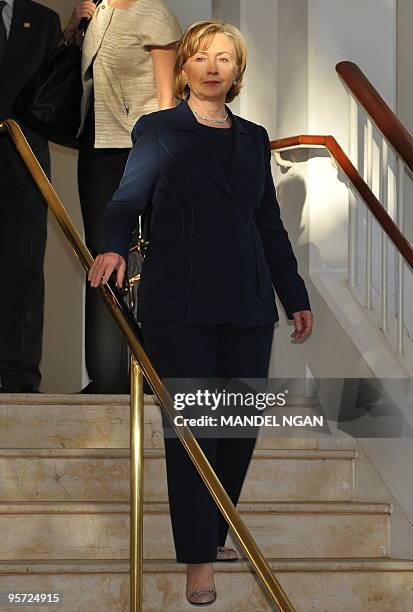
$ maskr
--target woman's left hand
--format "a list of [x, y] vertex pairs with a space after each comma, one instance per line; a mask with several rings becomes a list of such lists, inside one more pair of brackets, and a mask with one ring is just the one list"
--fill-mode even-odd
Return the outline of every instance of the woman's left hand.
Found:
[[312, 312], [308, 310], [305, 310], [292, 313], [293, 319], [294, 319], [295, 331], [291, 334], [291, 338], [296, 339], [300, 339], [306, 336], [310, 333], [313, 326], [313, 316]]
[[102, 253], [97, 256], [89, 270], [88, 277], [91, 287], [95, 288], [108, 282], [111, 275], [116, 269], [116, 284], [118, 288], [122, 288], [126, 270], [126, 262], [122, 256], [113, 252]]

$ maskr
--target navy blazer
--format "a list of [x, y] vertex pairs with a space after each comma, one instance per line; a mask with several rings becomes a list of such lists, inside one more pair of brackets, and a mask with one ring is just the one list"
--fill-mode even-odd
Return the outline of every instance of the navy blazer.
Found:
[[293, 312], [310, 309], [307, 291], [297, 269], [297, 262], [281, 219], [270, 164], [271, 157], [268, 134], [263, 127], [236, 116], [227, 108], [232, 120], [234, 142], [232, 159], [227, 177], [205, 133], [185, 101], [175, 108], [142, 116], [132, 131], [133, 146], [119, 187], [106, 209], [104, 219], [106, 240], [105, 251], [119, 253], [126, 261], [132, 231], [137, 226], [137, 218], [152, 204], [150, 244], [144, 261], [138, 295], [139, 304], [138, 317], [140, 321], [157, 320], [195, 324], [218, 324], [227, 322], [249, 326], [270, 324], [278, 320], [273, 286], [290, 320]]

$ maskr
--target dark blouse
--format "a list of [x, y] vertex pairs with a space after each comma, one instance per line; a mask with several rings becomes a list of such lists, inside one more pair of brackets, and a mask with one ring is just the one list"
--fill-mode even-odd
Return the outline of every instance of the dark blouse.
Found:
[[215, 152], [218, 157], [225, 174], [228, 175], [228, 173], [232, 156], [233, 142], [233, 128], [218, 128], [200, 124], [200, 126]]
[[[200, 252], [198, 245], [194, 244], [193, 256], [195, 264], [201, 273], [192, 277], [191, 294], [191, 304], [203, 304], [203, 308], [207, 307], [209, 315], [207, 321], [189, 305], [187, 316], [189, 321], [193, 324], [202, 324], [217, 325], [233, 321], [234, 313], [238, 309], [233, 306], [234, 301], [239, 302], [240, 298], [237, 280], [237, 262], [235, 258], [221, 261], [220, 270], [210, 268], [207, 260], [204, 269], [201, 262], [205, 260], [204, 254]], [[232, 128], [217, 128], [200, 124], [201, 129], [211, 145], [227, 177], [229, 171], [233, 148], [234, 137]], [[214, 250], [214, 237], [211, 235], [210, 248]], [[223, 308], [224, 303], [226, 307], [226, 313]], [[213, 282], [214, 290], [210, 289]], [[243, 320], [237, 323], [245, 323]], [[230, 242], [231, 237], [227, 237]]]

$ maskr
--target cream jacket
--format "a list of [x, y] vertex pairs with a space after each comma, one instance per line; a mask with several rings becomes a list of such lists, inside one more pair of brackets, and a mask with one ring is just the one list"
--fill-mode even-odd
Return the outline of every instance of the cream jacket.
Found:
[[137, 0], [131, 7], [120, 9], [110, 8], [108, 0], [104, 0], [97, 9], [86, 32], [83, 44], [81, 70], [83, 93], [81, 104], [81, 123], [78, 136], [82, 133], [93, 95], [95, 107], [95, 148], [132, 148], [131, 131], [136, 121], [143, 115], [159, 109], [156, 94], [156, 87], [150, 46], [165, 46], [180, 39], [182, 31], [176, 18], [161, 0]]

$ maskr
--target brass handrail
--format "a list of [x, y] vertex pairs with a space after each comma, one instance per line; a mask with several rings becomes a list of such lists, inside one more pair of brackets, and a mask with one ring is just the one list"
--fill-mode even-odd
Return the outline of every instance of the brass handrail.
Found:
[[131, 368], [130, 372], [131, 382], [130, 425], [130, 466], [131, 470], [130, 489], [130, 612], [141, 612], [143, 595], [143, 569], [142, 565], [143, 551], [143, 510], [144, 488], [144, 391], [142, 370], [134, 355], [131, 355]]
[[[295, 612], [293, 605], [279, 583], [228, 495], [220, 482], [206, 457], [189, 428], [174, 426], [174, 405], [171, 397], [152, 365], [137, 337], [135, 321], [127, 312], [113, 289], [107, 284], [100, 287], [101, 294], [113, 317], [124, 335], [138, 366], [142, 371], [167, 415], [185, 449], [222, 514], [236, 536], [258, 575], [270, 599], [281, 612]], [[93, 262], [92, 256], [87, 248], [54, 189], [42, 169], [26, 140], [18, 124], [13, 119], [7, 119], [0, 122], [0, 132], [8, 132], [36, 184], [68, 240], [75, 254], [87, 273]], [[135, 612], [141, 604], [142, 596], [142, 570], [141, 541], [130, 546], [137, 558], [131, 557], [131, 570], [131, 602], [136, 607], [130, 611]], [[131, 482], [131, 493], [134, 497], [131, 501], [131, 520], [136, 521], [131, 528], [137, 536], [142, 537], [139, 521], [142, 516], [143, 508], [142, 480], [135, 483]], [[138, 471], [142, 479], [142, 464], [139, 460], [137, 453], [142, 457], [142, 438], [138, 437], [138, 430], [142, 428], [141, 418], [138, 414], [131, 431], [131, 459], [134, 458], [131, 475], [132, 480]], [[136, 403], [135, 407], [139, 411], [139, 399], [142, 395], [142, 381], [134, 363], [131, 364], [132, 390], [131, 412], [136, 416], [132, 404]], [[132, 591], [132, 584], [134, 584], [134, 595]], [[136, 442], [139, 450], [135, 449]]]
[[271, 150], [280, 152], [299, 147], [306, 147], [316, 146], [326, 148], [332, 157], [351, 183], [360, 196], [372, 213], [383, 230], [387, 235], [408, 264], [413, 268], [413, 249], [412, 245], [395, 223], [376, 197], [370, 188], [361, 176], [349, 158], [333, 136], [313, 135], [300, 135], [276, 140], [271, 142]]

